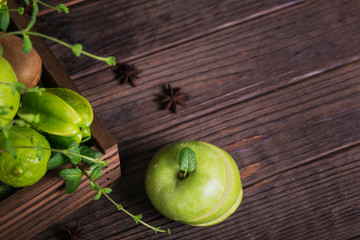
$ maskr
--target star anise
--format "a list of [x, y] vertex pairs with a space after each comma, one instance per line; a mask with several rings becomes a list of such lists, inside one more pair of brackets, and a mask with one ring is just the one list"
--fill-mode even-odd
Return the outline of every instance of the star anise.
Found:
[[121, 63], [117, 65], [117, 67], [114, 72], [115, 72], [117, 76], [115, 77], [119, 78], [121, 84], [124, 84], [126, 81], [134, 87], [136, 87], [135, 79], [139, 79], [138, 73], [139, 75], [142, 71], [143, 70], [139, 70], [134, 64]]
[[83, 228], [80, 229], [80, 224], [79, 222], [73, 231], [66, 223], [65, 226], [65, 227], [67, 231], [67, 236], [69, 240], [86, 240], [85, 238], [81, 237], [81, 232], [85, 229]]
[[177, 104], [179, 104], [183, 106], [187, 106], [186, 102], [185, 102], [188, 97], [189, 96], [185, 93], [181, 92], [181, 88], [175, 88], [173, 89], [168, 83], [167, 88], [165, 88], [164, 94], [159, 96], [155, 101], [162, 104], [165, 104], [164, 110], [171, 108], [174, 113], [177, 113]]

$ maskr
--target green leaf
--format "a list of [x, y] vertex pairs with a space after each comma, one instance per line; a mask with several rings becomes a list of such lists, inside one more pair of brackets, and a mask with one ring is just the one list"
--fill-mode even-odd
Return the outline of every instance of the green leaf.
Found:
[[72, 46], [72, 51], [76, 57], [79, 57], [81, 55], [83, 47], [81, 44], [76, 44]]
[[143, 216], [140, 214], [136, 215], [134, 218], [134, 222], [135, 220], [136, 224], [138, 224], [140, 220], [141, 220]]
[[28, 6], [30, 5], [30, 1], [28, 0], [24, 0], [24, 1], [27, 7]]
[[12, 93], [14, 94], [18, 93], [21, 94], [25, 92], [27, 88], [26, 87], [24, 84], [25, 83], [19, 82], [12, 82], [14, 83], [10, 83]]
[[74, 169], [65, 169], [61, 171], [60, 172], [59, 174], [63, 179], [68, 180], [76, 180], [81, 179], [82, 175], [82, 174], [81, 170], [77, 168], [72, 168]]
[[104, 159], [106, 160], [102, 161], [104, 167], [107, 167], [108, 165], [109, 159]]
[[196, 165], [196, 156], [194, 151], [189, 147], [184, 147], [181, 152], [180, 155], [179, 160], [179, 164], [180, 170], [184, 171], [184, 178], [186, 175], [186, 173], [195, 171]]
[[65, 192], [68, 194], [70, 194], [76, 191], [80, 185], [81, 181], [81, 177], [79, 178], [78, 178], [74, 180], [66, 180], [65, 185]]
[[57, 153], [53, 155], [49, 160], [47, 165], [47, 169], [52, 170], [50, 169], [54, 169], [59, 166], [65, 163], [66, 161], [67, 163], [67, 159], [63, 154], [59, 153]]
[[101, 190], [100, 192], [99, 190], [98, 192], [94, 198], [94, 200], [99, 200], [102, 194]]
[[10, 19], [9, 10], [7, 6], [7, 4], [6, 6], [5, 4], [1, 6], [0, 13], [0, 30], [4, 32], [6, 32], [7, 29], [10, 23]]
[[63, 4], [60, 4], [55, 7], [56, 9], [59, 13], [64, 12], [67, 14], [69, 13], [69, 11], [67, 7]]
[[27, 28], [26, 26], [26, 31], [30, 30], [35, 24], [36, 20], [36, 17], [39, 11], [39, 7], [38, 6], [37, 1], [32, 1], [33, 5], [32, 4], [33, 10], [33, 11], [31, 19], [29, 22]]
[[30, 52], [32, 48], [32, 44], [29, 36], [27, 35], [23, 35], [24, 45], [22, 49], [22, 53], [25, 54]]
[[103, 188], [103, 191], [107, 194], [111, 193], [112, 191], [112, 189], [110, 188]]
[[75, 165], [79, 163], [81, 161], [81, 157], [79, 155], [80, 153], [79, 146], [76, 141], [71, 141], [67, 150], [67, 154], [66, 154], [69, 158], [70, 162]]
[[[96, 160], [99, 160], [102, 155], [102, 153], [98, 151], [94, 150], [89, 147], [85, 145], [81, 145], [79, 149], [81, 155], [83, 155], [92, 158]], [[91, 164], [95, 163], [87, 159], [83, 158], [82, 159], [81, 161], [89, 165], [93, 165]]]
[[90, 185], [91, 189], [95, 191], [99, 191], [99, 188], [98, 187], [94, 182], [90, 181]]
[[24, 6], [23, 8], [22, 6], [17, 9], [17, 10], [20, 15], [22, 15], [24, 12]]
[[92, 179], [96, 179], [100, 177], [102, 173], [103, 169], [103, 165], [101, 164], [95, 164], [91, 165], [90, 169], [91, 173], [91, 177]]
[[110, 66], [115, 66], [116, 64], [116, 58], [114, 56], [110, 56], [106, 58], [105, 57], [105, 62]]

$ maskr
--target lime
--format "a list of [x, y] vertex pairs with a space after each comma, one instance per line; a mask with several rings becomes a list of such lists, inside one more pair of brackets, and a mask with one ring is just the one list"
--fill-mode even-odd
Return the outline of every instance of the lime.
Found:
[[0, 57], [0, 70], [1, 68], [0, 75], [0, 126], [4, 126], [10, 122], [14, 117], [19, 107], [20, 99], [20, 94], [17, 92], [13, 93], [11, 90], [11, 86], [9, 86], [10, 83], [17, 82], [17, 79], [14, 71], [11, 66], [5, 58]]
[[[0, 153], [0, 181], [13, 187], [25, 187], [34, 184], [44, 176], [47, 170], [47, 163], [50, 157], [51, 152], [49, 151], [50, 146], [46, 138], [35, 130], [31, 128], [16, 126], [12, 126], [10, 130], [9, 138], [11, 142], [11, 147], [16, 151], [17, 158], [7, 151]], [[7, 149], [4, 136], [0, 131], [0, 150]], [[39, 143], [41, 147], [38, 147]]]

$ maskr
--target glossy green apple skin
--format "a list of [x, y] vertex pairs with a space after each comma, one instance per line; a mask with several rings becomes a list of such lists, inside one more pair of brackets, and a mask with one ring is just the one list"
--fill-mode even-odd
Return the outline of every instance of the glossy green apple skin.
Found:
[[[225, 220], [229, 216], [237, 209], [241, 202], [243, 193], [241, 184], [240, 175], [237, 165], [228, 153], [221, 149], [208, 143], [197, 141], [179, 142], [167, 145], [160, 150], [152, 159], [147, 170], [145, 181], [145, 186], [148, 197], [156, 209], [167, 218], [195, 226], [209, 226]], [[196, 170], [188, 175], [185, 179], [180, 179], [178, 175], [180, 171], [179, 166], [179, 157], [181, 150], [185, 147], [189, 147], [196, 153]]]

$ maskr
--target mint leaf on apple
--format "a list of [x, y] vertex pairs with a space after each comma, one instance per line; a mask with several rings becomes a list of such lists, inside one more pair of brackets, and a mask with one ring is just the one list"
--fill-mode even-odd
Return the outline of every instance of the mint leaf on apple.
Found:
[[184, 147], [181, 151], [179, 159], [179, 166], [181, 171], [183, 171], [183, 176], [181, 176], [179, 177], [185, 178], [187, 174], [192, 172], [195, 171], [196, 167], [196, 155], [194, 151], [189, 147]]

